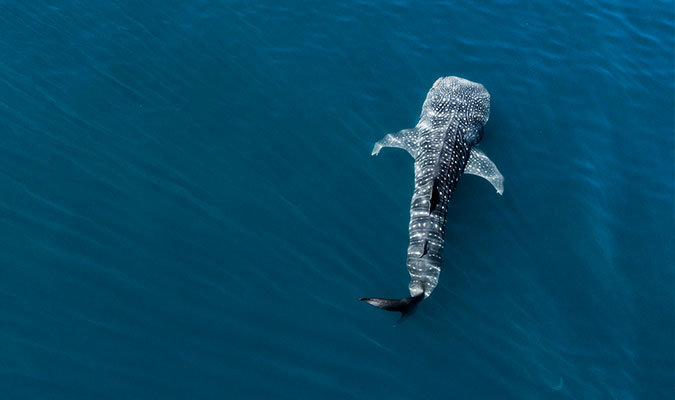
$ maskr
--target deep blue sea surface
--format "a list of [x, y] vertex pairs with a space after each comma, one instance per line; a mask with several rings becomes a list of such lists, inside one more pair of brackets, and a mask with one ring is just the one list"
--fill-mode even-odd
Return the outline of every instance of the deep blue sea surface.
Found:
[[[566, 1], [562, 2], [380, 1], [303, 2], [182, 0], [84, 1], [0, 1], [0, 398], [14, 399], [666, 399], [675, 391], [674, 5], [672, 1]], [[413, 186], [413, 162], [405, 152], [389, 148], [371, 158], [372, 144], [387, 133], [415, 126], [427, 91], [439, 76], [457, 75], [484, 84], [492, 96], [492, 112], [481, 145], [506, 178], [503, 197], [481, 178], [464, 175], [450, 204], [443, 267], [438, 288], [411, 317], [404, 320], [358, 301], [359, 296], [405, 297], [409, 207]]]

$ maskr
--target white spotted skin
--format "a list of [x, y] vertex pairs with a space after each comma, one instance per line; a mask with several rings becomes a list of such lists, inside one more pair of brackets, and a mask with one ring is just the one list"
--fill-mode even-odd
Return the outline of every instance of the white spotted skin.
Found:
[[[463, 172], [469, 158], [471, 147], [481, 140], [483, 126], [489, 118], [490, 96], [486, 89], [480, 84], [456, 77], [445, 77], [437, 80], [427, 95], [418, 124], [410, 133], [412, 138], [411, 145], [415, 159], [415, 187], [411, 202], [409, 231], [410, 241], [408, 250], [407, 265], [411, 278], [409, 289], [412, 297], [423, 292], [428, 297], [437, 285], [440, 272], [448, 203]], [[430, 211], [430, 203], [432, 199], [434, 182], [436, 182], [438, 193], [438, 203], [434, 209]]]

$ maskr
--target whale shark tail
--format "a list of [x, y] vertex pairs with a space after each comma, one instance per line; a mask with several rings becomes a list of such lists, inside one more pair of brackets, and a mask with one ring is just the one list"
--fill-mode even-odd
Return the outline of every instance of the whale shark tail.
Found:
[[404, 315], [414, 310], [419, 302], [424, 299], [424, 293], [421, 293], [415, 296], [398, 299], [369, 298], [360, 298], [360, 300], [378, 308], [389, 311], [395, 311], [400, 312]]

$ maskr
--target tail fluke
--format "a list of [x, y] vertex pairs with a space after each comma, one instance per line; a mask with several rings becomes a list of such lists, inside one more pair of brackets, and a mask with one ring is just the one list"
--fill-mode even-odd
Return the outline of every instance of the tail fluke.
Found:
[[384, 310], [402, 312], [400, 313], [405, 314], [413, 310], [420, 301], [424, 299], [424, 293], [421, 293], [415, 296], [398, 299], [368, 298], [360, 298], [360, 300], [379, 308]]

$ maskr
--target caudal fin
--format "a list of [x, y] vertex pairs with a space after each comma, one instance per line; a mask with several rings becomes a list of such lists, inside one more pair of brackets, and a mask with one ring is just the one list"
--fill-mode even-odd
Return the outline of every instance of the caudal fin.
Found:
[[415, 296], [398, 299], [369, 298], [360, 298], [360, 300], [379, 308], [384, 310], [391, 311], [396, 311], [405, 314], [413, 310], [420, 301], [424, 299], [424, 293], [421, 293]]

